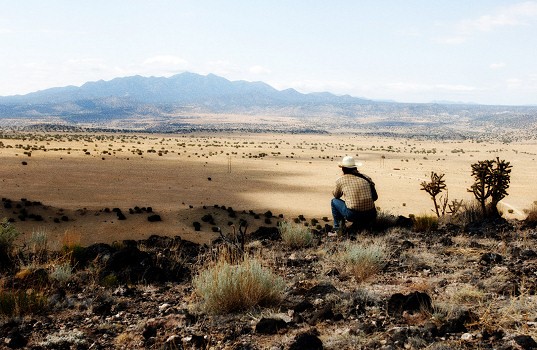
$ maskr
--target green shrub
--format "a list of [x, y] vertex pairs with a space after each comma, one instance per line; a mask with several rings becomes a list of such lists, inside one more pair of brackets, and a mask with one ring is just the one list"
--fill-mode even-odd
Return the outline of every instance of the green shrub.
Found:
[[278, 223], [278, 228], [280, 232], [284, 244], [292, 248], [297, 248], [308, 247], [313, 244], [313, 235], [311, 231], [308, 227], [291, 223], [286, 221], [282, 221]]
[[285, 283], [283, 279], [262, 266], [258, 260], [246, 256], [242, 261], [237, 264], [232, 264], [221, 258], [212, 266], [202, 272], [194, 278], [193, 283], [195, 292], [202, 300], [202, 305], [203, 309], [210, 313], [220, 314], [249, 309], [256, 306], [265, 306], [280, 302], [285, 287]]
[[357, 282], [362, 282], [366, 280], [370, 277], [381, 271], [385, 265], [389, 254], [385, 243], [381, 242], [373, 242], [369, 244], [346, 243], [340, 258], [341, 263], [348, 269], [355, 278]]

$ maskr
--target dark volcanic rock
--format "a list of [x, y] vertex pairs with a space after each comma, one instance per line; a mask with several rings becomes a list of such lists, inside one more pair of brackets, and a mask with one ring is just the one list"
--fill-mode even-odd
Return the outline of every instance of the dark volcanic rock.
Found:
[[319, 339], [317, 335], [309, 333], [302, 333], [297, 335], [292, 344], [290, 345], [289, 350], [306, 350], [304, 349], [313, 350], [323, 350], [323, 342]]
[[306, 292], [306, 296], [313, 297], [322, 297], [328, 294], [330, 294], [339, 293], [339, 292], [336, 287], [329, 283], [321, 283], [311, 288]]
[[416, 312], [422, 310], [432, 311], [432, 302], [430, 297], [428, 294], [420, 292], [416, 292], [406, 295], [399, 293], [393, 294], [388, 301], [387, 309], [388, 313], [393, 316], [401, 316], [404, 311], [411, 312]]
[[258, 228], [259, 229], [254, 232], [250, 235], [250, 236], [252, 240], [268, 240], [275, 241], [280, 239], [281, 237], [280, 233], [277, 227], [267, 227], [263, 226]]
[[13, 349], [19, 349], [24, 347], [27, 345], [28, 341], [23, 335], [21, 331], [17, 328], [13, 328], [9, 333], [5, 339], [4, 342], [7, 347]]
[[262, 318], [257, 324], [255, 329], [257, 333], [266, 334], [277, 334], [281, 329], [285, 329], [287, 326], [286, 322], [284, 320], [277, 318]]
[[327, 320], [331, 320], [335, 319], [335, 315], [334, 313], [331, 305], [327, 305], [322, 308], [313, 312], [310, 317], [306, 317], [307, 320], [310, 325], [314, 325], [319, 322]]
[[81, 249], [77, 252], [72, 255], [73, 264], [75, 268], [80, 269], [84, 268], [88, 266], [90, 262], [103, 262], [107, 260], [116, 250], [111, 246], [107, 244], [103, 243], [97, 243]]
[[148, 218], [147, 218], [149, 222], [158, 222], [162, 221], [161, 217], [159, 216], [161, 215], [156, 214], [148, 216]]
[[526, 350], [530, 350], [537, 349], [537, 343], [532, 337], [525, 335], [518, 335], [513, 338], [513, 339], [522, 349]]
[[466, 324], [470, 323], [478, 319], [478, 317], [469, 311], [464, 311], [458, 316], [448, 320], [439, 327], [438, 332], [438, 336], [444, 336], [449, 333], [458, 333], [467, 332]]
[[481, 256], [480, 261], [481, 264], [487, 265], [495, 263], [500, 263], [503, 261], [503, 257], [500, 254], [488, 252], [489, 253], [485, 253]]

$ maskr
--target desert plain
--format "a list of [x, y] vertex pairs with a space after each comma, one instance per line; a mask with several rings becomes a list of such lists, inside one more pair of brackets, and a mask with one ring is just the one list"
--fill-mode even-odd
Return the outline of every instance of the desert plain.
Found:
[[[238, 213], [258, 213], [257, 218], [248, 220], [250, 231], [265, 224], [263, 213], [269, 212], [289, 220], [300, 215], [331, 225], [330, 201], [334, 183], [341, 172], [337, 164], [344, 155], [351, 155], [363, 164], [359, 169], [375, 181], [379, 199], [376, 203], [379, 209], [398, 216], [433, 214], [432, 202], [428, 194], [421, 190], [420, 182], [427, 181], [433, 171], [445, 175], [449, 199], [472, 201], [473, 195], [467, 191], [473, 182], [470, 164], [498, 157], [510, 162], [513, 167], [508, 195], [498, 206], [506, 218], [524, 219], [526, 213], [536, 199], [535, 182], [537, 147], [535, 142], [511, 142], [446, 141], [351, 134], [341, 134], [206, 133], [167, 134], [103, 133], [5, 133], [0, 140], [0, 197], [16, 201], [40, 202], [40, 206], [31, 209], [41, 215], [43, 220], [18, 220], [14, 209], [1, 208], [0, 216], [14, 219], [23, 239], [37, 230], [44, 230], [59, 247], [65, 234], [85, 245], [127, 239], [144, 239], [151, 235], [177, 236], [199, 243], [208, 243], [216, 237], [212, 226], [199, 220], [210, 209], [231, 207]], [[129, 208], [149, 208], [161, 217], [161, 221], [148, 223], [146, 215], [129, 215]], [[215, 223], [224, 230], [231, 230], [232, 221], [223, 214]], [[118, 208], [128, 215], [126, 220], [117, 220], [112, 208]], [[202, 222], [201, 231], [194, 231], [194, 221]], [[65, 216], [66, 221], [56, 219]]]

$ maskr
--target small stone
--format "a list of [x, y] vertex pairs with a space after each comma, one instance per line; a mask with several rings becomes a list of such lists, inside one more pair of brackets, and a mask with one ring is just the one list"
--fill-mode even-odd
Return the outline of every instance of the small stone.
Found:
[[473, 335], [469, 333], [465, 333], [461, 335], [461, 340], [465, 341], [469, 341], [473, 339]]
[[164, 311], [165, 311], [171, 307], [171, 305], [167, 303], [165, 303], [159, 306], [159, 311], [163, 312]]

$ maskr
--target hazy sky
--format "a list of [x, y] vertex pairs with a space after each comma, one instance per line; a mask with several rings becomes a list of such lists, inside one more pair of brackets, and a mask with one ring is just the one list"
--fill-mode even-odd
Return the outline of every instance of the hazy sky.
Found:
[[0, 96], [22, 94], [55, 86], [80, 85], [88, 81], [135, 75], [150, 76], [169, 76], [186, 71], [203, 74], [213, 73], [231, 80], [264, 81], [278, 89], [294, 88], [301, 92], [326, 91], [376, 99], [388, 99], [404, 102], [426, 102], [442, 100], [496, 104], [537, 104], [537, 1], [477, 0], [172, 0], [0, 0]]

